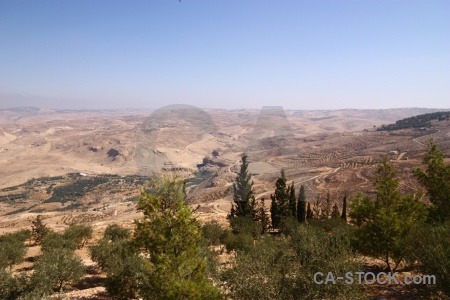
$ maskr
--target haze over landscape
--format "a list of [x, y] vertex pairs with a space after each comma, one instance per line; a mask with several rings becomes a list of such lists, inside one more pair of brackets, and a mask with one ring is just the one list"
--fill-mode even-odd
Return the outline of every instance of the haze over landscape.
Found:
[[209, 1], [203, 0], [169, 1], [36, 1], [0, 1], [0, 108], [27, 106], [58, 109], [111, 109], [138, 108], [157, 109], [168, 104], [188, 104], [203, 108], [259, 108], [269, 105], [280, 105], [287, 109], [387, 108], [412, 107], [448, 108], [450, 79], [450, 3], [446, 1], [354, 1]]

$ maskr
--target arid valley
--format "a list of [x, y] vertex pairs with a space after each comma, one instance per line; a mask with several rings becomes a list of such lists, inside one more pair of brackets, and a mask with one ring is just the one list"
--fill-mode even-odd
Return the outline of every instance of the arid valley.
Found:
[[[379, 130], [382, 126], [416, 115], [436, 112], [441, 110], [412, 108], [404, 109], [373, 110], [285, 111], [280, 107], [265, 107], [261, 110], [202, 110], [189, 107], [169, 107], [159, 111], [59, 111], [46, 109], [28, 108], [0, 110], [0, 234], [31, 228], [31, 222], [40, 214], [48, 226], [58, 232], [73, 223], [87, 223], [94, 227], [94, 240], [100, 236], [108, 224], [118, 223], [129, 228], [133, 228], [133, 220], [143, 217], [134, 204], [143, 186], [153, 172], [169, 176], [174, 174], [186, 180], [186, 187], [189, 204], [195, 211], [195, 216], [203, 223], [214, 220], [224, 227], [228, 226], [227, 215], [230, 211], [232, 202], [232, 184], [238, 172], [242, 153], [248, 154], [256, 199], [265, 199], [269, 208], [276, 180], [284, 168], [289, 185], [292, 181], [296, 189], [305, 184], [307, 199], [311, 202], [330, 194], [332, 201], [341, 207], [343, 197], [359, 191], [374, 194], [373, 183], [377, 164], [383, 156], [389, 155], [401, 178], [400, 190], [415, 193], [417, 184], [411, 173], [413, 167], [420, 166], [427, 140], [432, 138], [446, 153], [450, 154], [450, 120], [433, 121], [428, 128], [412, 128], [389, 131]], [[79, 299], [101, 299], [104, 288], [93, 283], [71, 291], [66, 295]], [[86, 266], [93, 266], [86, 249], [78, 250]], [[38, 248], [30, 246], [27, 257], [37, 255]], [[32, 265], [31, 259], [16, 267], [23, 269]], [[150, 123], [151, 131], [144, 127]], [[95, 273], [91, 277], [102, 276]]]

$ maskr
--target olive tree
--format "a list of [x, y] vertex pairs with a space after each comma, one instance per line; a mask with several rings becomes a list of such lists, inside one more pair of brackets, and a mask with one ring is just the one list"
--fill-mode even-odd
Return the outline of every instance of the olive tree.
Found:
[[0, 269], [7, 267], [11, 270], [13, 265], [21, 263], [24, 259], [27, 249], [21, 237], [14, 233], [10, 233], [0, 237]]

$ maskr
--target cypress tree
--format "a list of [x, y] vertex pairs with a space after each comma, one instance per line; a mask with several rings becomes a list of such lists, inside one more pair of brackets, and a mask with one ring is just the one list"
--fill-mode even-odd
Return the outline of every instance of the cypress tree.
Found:
[[346, 223], [347, 221], [347, 196], [345, 193], [343, 201], [343, 208], [342, 212], [341, 217]]
[[272, 194], [271, 197], [272, 201], [270, 209], [271, 218], [272, 228], [277, 228], [281, 221], [279, 210], [278, 203], [272, 199]]
[[233, 184], [233, 199], [234, 203], [232, 206], [230, 213], [227, 217], [231, 219], [235, 217], [250, 217], [256, 220], [257, 216], [257, 207], [255, 198], [252, 189], [253, 185], [253, 181], [251, 181], [251, 176], [248, 170], [247, 154], [243, 154], [242, 158], [242, 162], [239, 173], [236, 178]]
[[299, 195], [297, 205], [297, 219], [300, 223], [304, 223], [305, 222], [306, 214], [306, 200], [305, 189], [303, 185], [302, 184], [300, 188]]
[[293, 181], [289, 189], [289, 205], [291, 213], [292, 218], [296, 218], [297, 214], [297, 200], [295, 194], [295, 190], [294, 183]]
[[284, 170], [281, 170], [281, 176], [276, 182], [276, 188], [274, 194], [270, 196], [272, 201], [271, 210], [270, 208], [271, 213], [272, 225], [273, 228], [278, 228], [281, 223], [282, 219], [289, 216], [290, 214], [289, 200], [290, 196], [289, 192], [290, 188], [286, 184], [286, 180]]
[[310, 203], [308, 202], [306, 214], [306, 219], [309, 220], [313, 218], [313, 211], [311, 209]]
[[323, 215], [321, 216], [325, 219], [328, 219], [330, 217], [331, 213], [332, 206], [331, 205], [331, 199], [329, 191], [327, 193], [325, 205], [323, 211]]

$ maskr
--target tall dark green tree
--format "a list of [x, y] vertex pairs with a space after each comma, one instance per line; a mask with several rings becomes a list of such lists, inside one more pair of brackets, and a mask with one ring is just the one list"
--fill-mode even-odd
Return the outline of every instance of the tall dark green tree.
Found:
[[347, 194], [345, 194], [344, 197], [343, 201], [343, 205], [341, 217], [346, 223], [347, 221]]
[[419, 168], [413, 170], [415, 176], [424, 187], [426, 188], [427, 194], [432, 205], [429, 209], [429, 218], [431, 221], [444, 222], [450, 219], [450, 164], [445, 164], [444, 159], [445, 156], [439, 146], [429, 139], [427, 152], [423, 158], [423, 162], [426, 166], [426, 170]]
[[233, 204], [230, 212], [228, 215], [229, 219], [237, 217], [250, 217], [254, 219], [257, 219], [258, 210], [255, 198], [252, 190], [253, 184], [251, 180], [251, 174], [249, 173], [248, 166], [247, 155], [243, 153], [242, 159], [242, 163], [238, 174], [233, 185]]
[[310, 203], [308, 202], [306, 214], [306, 220], [311, 220], [313, 217], [313, 212], [311, 208]]
[[297, 207], [297, 219], [300, 223], [304, 223], [306, 219], [306, 198], [304, 185], [301, 185], [298, 198]]
[[297, 214], [297, 201], [295, 193], [294, 181], [289, 188], [289, 207], [291, 212], [291, 216], [294, 218], [296, 218]]
[[332, 209], [332, 205], [330, 193], [328, 190], [326, 198], [322, 212], [322, 218], [327, 219], [331, 216]]
[[290, 216], [291, 212], [289, 205], [290, 193], [290, 187], [286, 183], [286, 179], [284, 170], [282, 168], [280, 178], [277, 179], [275, 193], [270, 195], [272, 202], [270, 210], [272, 222], [272, 228], [279, 228], [281, 221], [285, 218]]
[[269, 223], [269, 219], [266, 214], [265, 201], [264, 197], [263, 199], [262, 197], [260, 201], [261, 203], [258, 209], [258, 218], [261, 223], [262, 234], [264, 234], [268, 229], [270, 225]]

